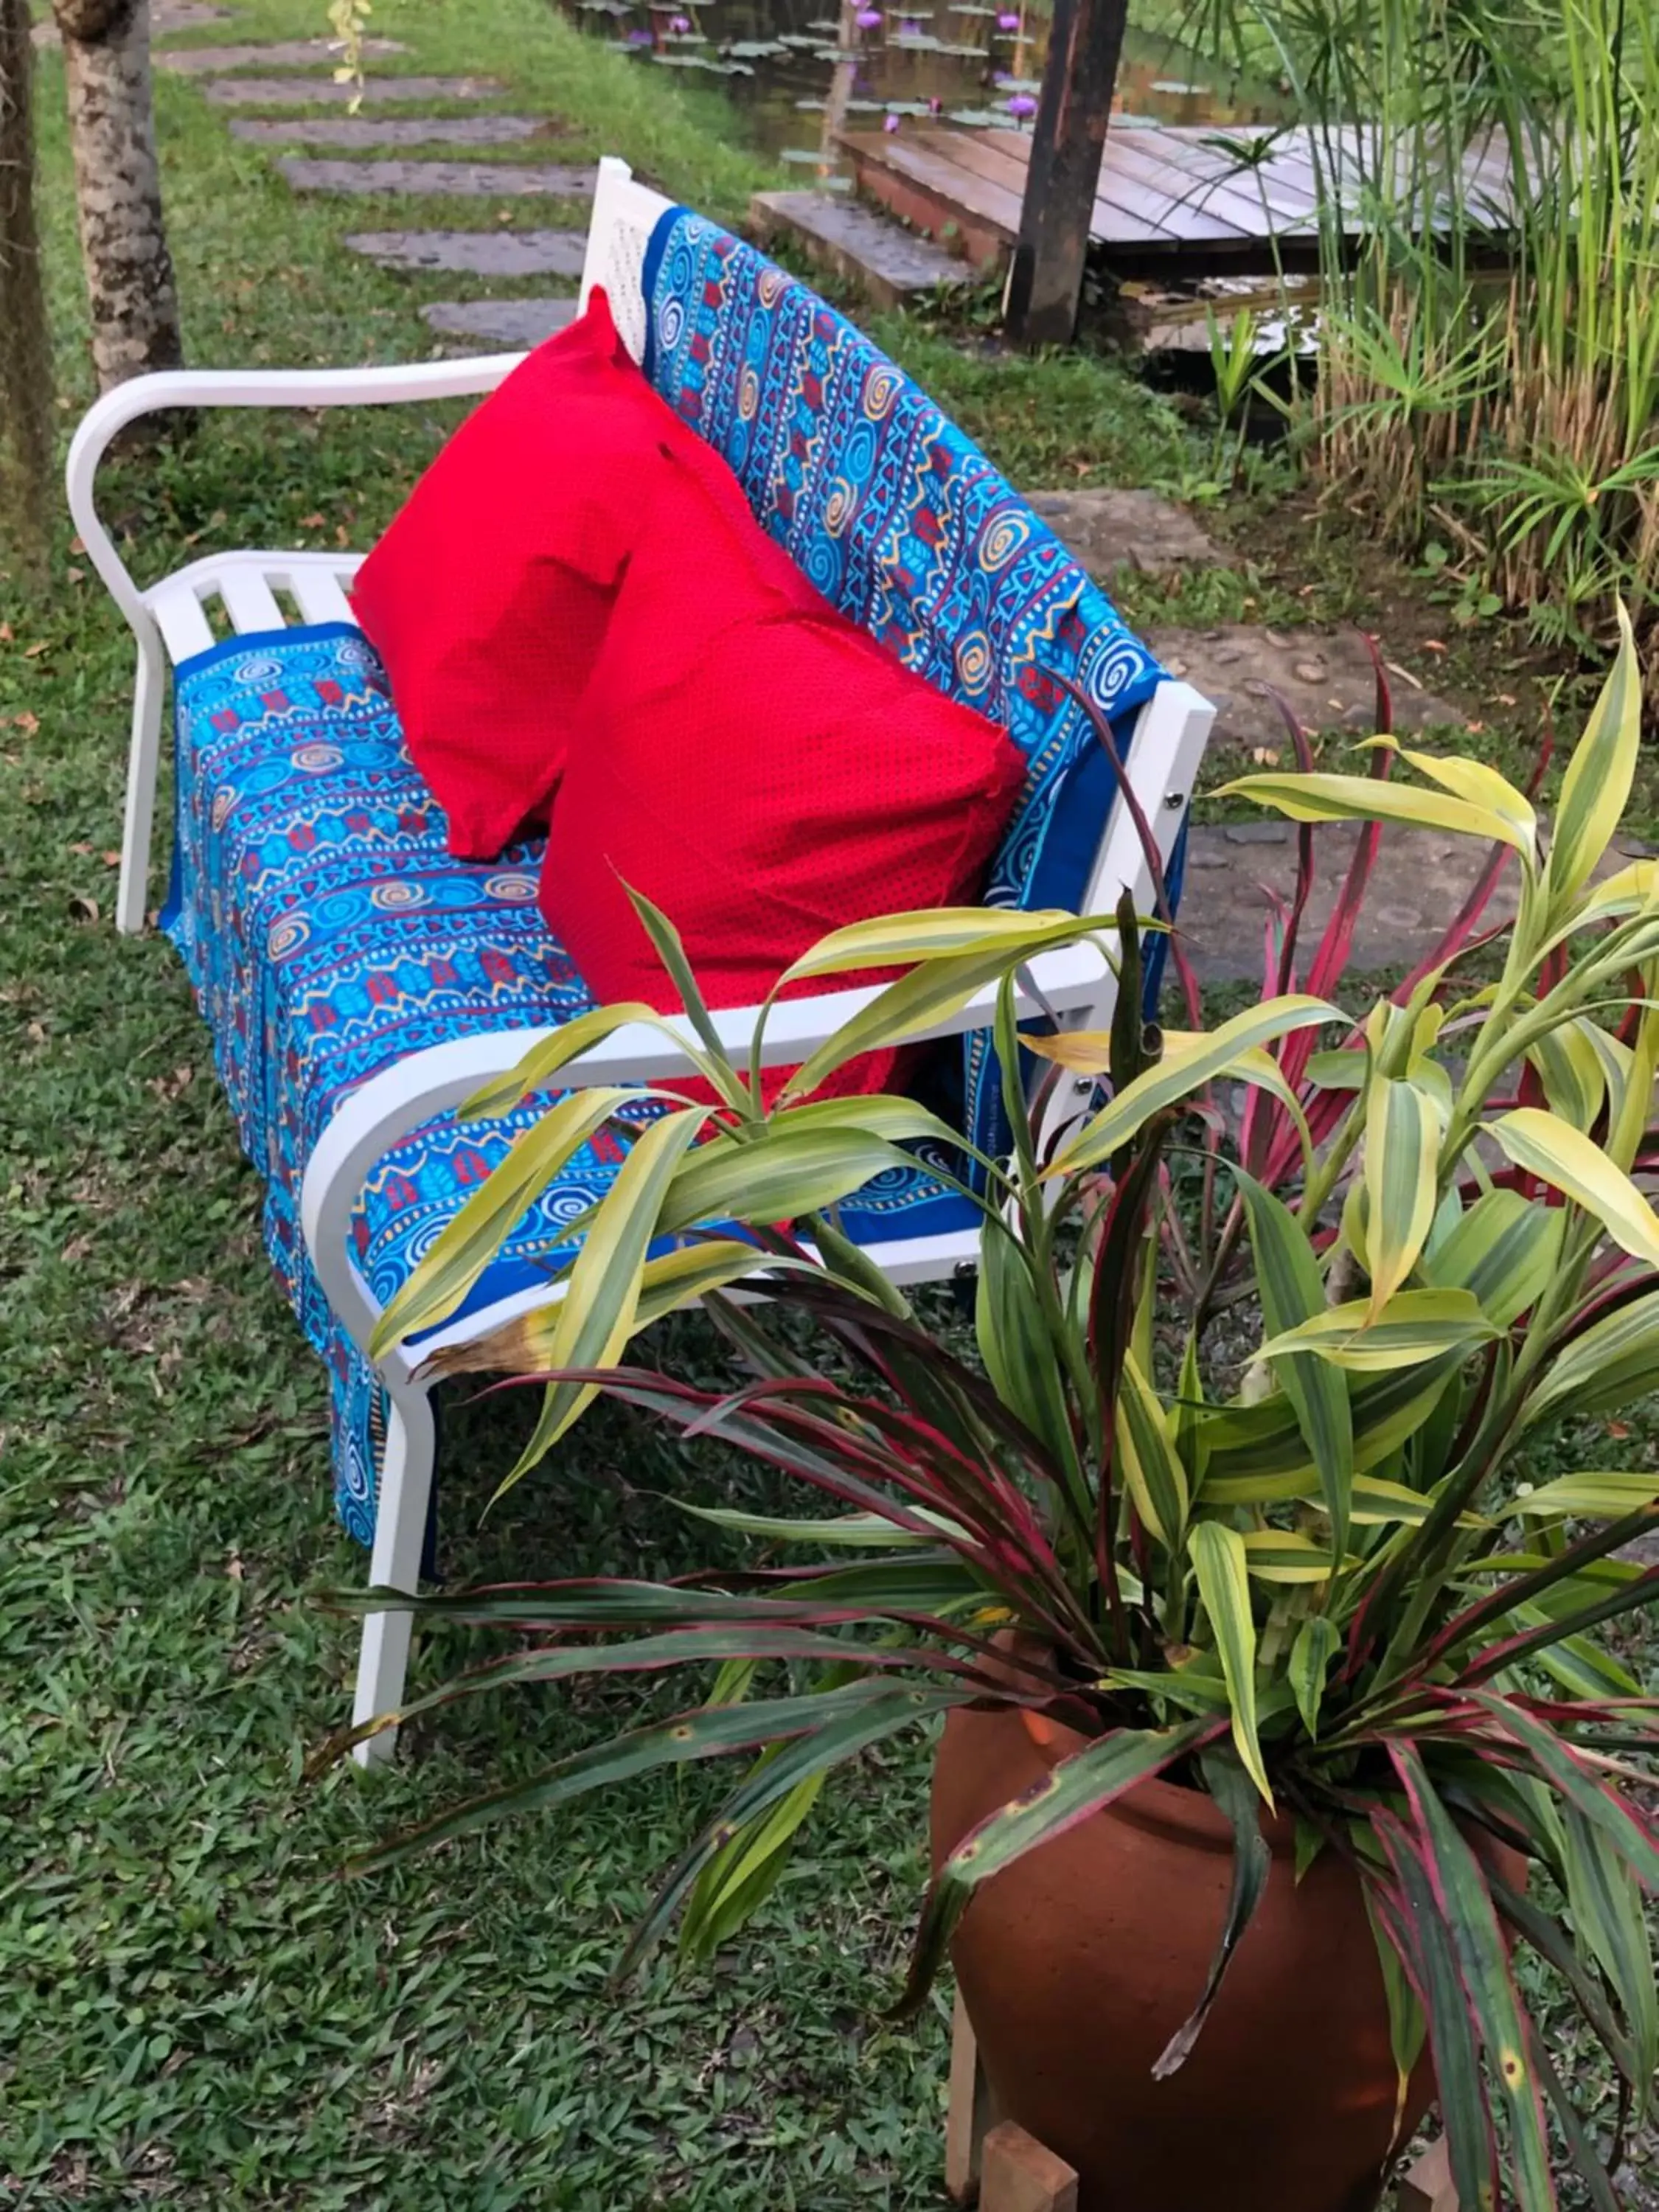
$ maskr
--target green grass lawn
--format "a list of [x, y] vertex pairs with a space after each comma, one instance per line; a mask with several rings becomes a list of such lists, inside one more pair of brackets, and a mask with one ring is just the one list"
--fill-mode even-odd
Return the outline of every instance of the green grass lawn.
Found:
[[[712, 1972], [676, 1978], [665, 1960], [623, 1992], [606, 1978], [652, 1879], [711, 1793], [695, 1773], [492, 1833], [370, 1880], [337, 1878], [351, 1850], [470, 1790], [527, 1774], [635, 1710], [635, 1692], [580, 1688], [445, 1714], [412, 1729], [395, 1771], [303, 1782], [301, 1759], [344, 1713], [356, 1637], [319, 1599], [362, 1581], [365, 1563], [331, 1521], [322, 1376], [270, 1279], [258, 1236], [259, 1185], [242, 1160], [179, 966], [158, 939], [118, 942], [111, 927], [131, 676], [125, 635], [62, 526], [44, 591], [0, 575], [0, 2201], [22, 2207], [399, 2207], [399, 2212], [911, 2208], [939, 2205], [945, 2000], [910, 2032], [881, 2024], [921, 1877], [927, 1750], [866, 1763], [818, 1824], [753, 1936]], [[167, 197], [192, 362], [303, 364], [422, 357], [431, 346], [416, 306], [467, 280], [383, 273], [342, 247], [344, 232], [381, 223], [377, 203], [298, 202], [187, 82], [158, 82]], [[672, 1498], [774, 1495], [762, 1475], [682, 1451], [610, 1412], [487, 1519], [523, 1410], [502, 1400], [452, 1407], [446, 1464], [446, 1565], [455, 1577], [684, 1569], [714, 1544]], [[437, 408], [352, 418], [221, 418], [170, 453], [116, 471], [108, 500], [150, 576], [198, 544], [370, 544], [453, 419]], [[726, 113], [583, 41], [536, 0], [379, 0], [374, 28], [409, 40], [408, 70], [488, 70], [571, 122], [558, 159], [619, 149], [669, 191], [735, 219], [764, 169], [730, 137]], [[1098, 360], [999, 366], [914, 324], [883, 335], [1024, 480], [1182, 483], [1202, 471], [1201, 447], [1175, 413]], [[45, 208], [65, 429], [90, 395], [57, 62], [41, 71]], [[295, 36], [322, 28], [321, 0], [254, 0], [222, 36]], [[662, 1349], [696, 1372], [714, 1364], [712, 1339], [691, 1321]], [[439, 1680], [471, 1652], [457, 1632], [417, 1655], [417, 1680]], [[493, 226], [497, 210], [472, 201], [420, 216]], [[1619, 1449], [1651, 1455], [1651, 1421]], [[1242, 561], [1231, 590], [1265, 592]]]

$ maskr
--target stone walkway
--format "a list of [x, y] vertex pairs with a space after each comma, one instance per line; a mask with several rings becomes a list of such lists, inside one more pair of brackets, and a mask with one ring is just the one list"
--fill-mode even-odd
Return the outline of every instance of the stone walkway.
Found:
[[[566, 134], [562, 118], [493, 111], [467, 114], [340, 114], [357, 89], [331, 80], [337, 52], [322, 39], [161, 49], [158, 66], [197, 80], [215, 106], [268, 112], [228, 119], [235, 137], [270, 150], [276, 170], [296, 192], [381, 198], [556, 201], [574, 211], [594, 187], [592, 167], [447, 158], [469, 149], [516, 146]], [[1174, 675], [1185, 677], [1218, 705], [1215, 743], [1237, 757], [1288, 749], [1277, 693], [1310, 732], [1364, 732], [1372, 726], [1374, 678], [1369, 651], [1358, 634], [1227, 624], [1211, 629], [1153, 629], [1147, 640]], [[418, 312], [450, 349], [530, 348], [574, 319], [586, 231], [570, 228], [385, 228], [350, 233], [344, 245], [389, 270], [453, 271], [480, 281], [550, 277], [559, 288], [544, 295], [427, 302]], [[1208, 981], [1249, 981], [1261, 976], [1262, 933], [1274, 898], [1288, 899], [1295, 879], [1294, 831], [1273, 819], [1194, 828], [1181, 923], [1195, 965]], [[1190, 513], [1146, 490], [1034, 491], [1031, 503], [1109, 591], [1127, 568], [1152, 576], [1228, 562]], [[1462, 842], [1395, 832], [1386, 836], [1354, 959], [1357, 968], [1411, 964], [1428, 950], [1458, 910], [1485, 856]], [[362, 89], [376, 108], [486, 103], [506, 90], [491, 77], [403, 75], [376, 66]], [[1464, 715], [1412, 672], [1390, 679], [1401, 730], [1461, 726]], [[1304, 945], [1317, 939], [1357, 832], [1322, 832], [1320, 872], [1304, 928]], [[229, 20], [231, 9], [201, 0], [152, 0], [158, 38]], [[365, 52], [378, 64], [408, 53], [400, 41], [370, 40]], [[334, 149], [329, 155], [287, 154], [287, 148]], [[895, 268], [896, 287], [919, 274]]]

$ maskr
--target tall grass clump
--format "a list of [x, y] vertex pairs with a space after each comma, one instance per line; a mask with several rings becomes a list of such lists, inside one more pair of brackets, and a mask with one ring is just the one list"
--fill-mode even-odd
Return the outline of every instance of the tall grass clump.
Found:
[[1322, 192], [1320, 373], [1297, 408], [1297, 428], [1315, 473], [1411, 550], [1431, 536], [1452, 541], [1464, 570], [1529, 614], [1542, 636], [1585, 647], [1609, 636], [1617, 596], [1659, 619], [1659, 11], [1646, 0], [1199, 0], [1201, 37], [1277, 70], [1300, 113]]

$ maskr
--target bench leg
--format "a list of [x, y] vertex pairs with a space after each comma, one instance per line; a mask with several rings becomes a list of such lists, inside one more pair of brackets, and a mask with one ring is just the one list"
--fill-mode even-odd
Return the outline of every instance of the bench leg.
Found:
[[166, 678], [161, 646], [155, 641], [139, 639], [116, 918], [118, 933], [128, 934], [142, 933], [145, 923], [155, 797], [159, 763], [161, 722]]
[[[416, 1592], [428, 1518], [435, 1454], [435, 1429], [428, 1394], [411, 1385], [391, 1386], [389, 1419], [376, 1504], [375, 1532], [370, 1569], [371, 1586]], [[399, 1610], [370, 1613], [364, 1620], [353, 1709], [354, 1725], [396, 1708], [403, 1700], [412, 1626], [410, 1612]], [[389, 1728], [356, 1747], [353, 1756], [363, 1766], [388, 1759], [395, 1750], [397, 1729]]]

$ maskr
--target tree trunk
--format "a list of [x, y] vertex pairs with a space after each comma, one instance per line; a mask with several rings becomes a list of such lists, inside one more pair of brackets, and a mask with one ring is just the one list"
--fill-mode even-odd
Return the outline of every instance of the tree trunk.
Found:
[[51, 342], [43, 290], [34, 207], [32, 106], [33, 55], [28, 0], [0, 0], [0, 562], [15, 552], [33, 567], [42, 561], [46, 538], [52, 443]]
[[1069, 343], [1074, 334], [1084, 279], [1092, 213], [1128, 11], [1127, 0], [1054, 0], [1048, 55], [1034, 127], [1019, 234], [1011, 268], [1006, 319], [1010, 336], [1032, 346]]
[[151, 94], [148, 0], [52, 0], [62, 40], [76, 185], [79, 228], [91, 309], [94, 355], [100, 392], [140, 373], [179, 367], [183, 358], [174, 277], [164, 229]]

